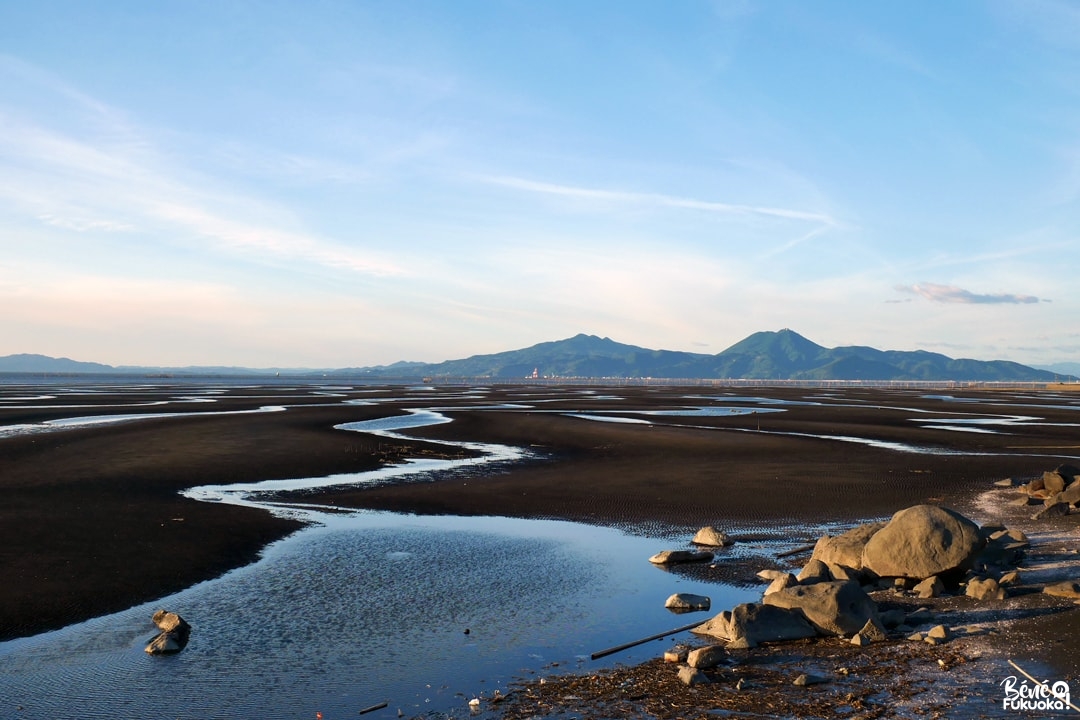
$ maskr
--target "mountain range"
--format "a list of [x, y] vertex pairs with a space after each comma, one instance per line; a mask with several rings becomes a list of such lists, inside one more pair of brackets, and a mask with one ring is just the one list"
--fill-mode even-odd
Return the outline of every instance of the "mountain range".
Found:
[[916, 381], [1050, 382], [1077, 379], [1070, 375], [1011, 362], [956, 359], [926, 351], [885, 351], [863, 346], [825, 348], [788, 329], [755, 333], [717, 354], [647, 349], [584, 333], [564, 340], [536, 344], [528, 348], [437, 363], [399, 362], [390, 365], [319, 370], [291, 368], [187, 367], [179, 368], [115, 366], [28, 354], [0, 357], [0, 372], [51, 374], [151, 374], [232, 376], [278, 374], [292, 376], [366, 377], [375, 379], [462, 378], [522, 379], [534, 376], [552, 378], [636, 378], [705, 379]]

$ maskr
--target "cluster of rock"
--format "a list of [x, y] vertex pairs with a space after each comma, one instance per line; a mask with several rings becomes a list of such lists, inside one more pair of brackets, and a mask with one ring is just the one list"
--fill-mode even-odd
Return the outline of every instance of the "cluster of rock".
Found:
[[[1004, 599], [1009, 585], [1018, 581], [1018, 573], [1012, 568], [1020, 559], [1029, 542], [1022, 532], [1002, 527], [982, 527], [952, 509], [931, 505], [918, 505], [897, 512], [889, 521], [864, 524], [837, 536], [824, 536], [815, 544], [810, 561], [796, 574], [778, 570], [764, 570], [758, 575], [771, 582], [759, 603], [745, 603], [720, 613], [692, 630], [695, 634], [721, 642], [667, 658], [680, 663], [680, 676], [687, 685], [708, 680], [700, 671], [723, 662], [729, 650], [755, 647], [759, 644], [818, 637], [842, 637], [859, 646], [886, 640], [890, 635], [939, 644], [952, 638], [945, 625], [915, 633], [915, 627], [932, 624], [934, 616], [923, 607], [911, 614], [899, 609], [882, 612], [869, 593], [889, 588], [919, 598], [933, 598], [949, 590], [981, 600]], [[1074, 479], [1057, 490], [1057, 494], [1080, 484]], [[1062, 583], [1060, 590], [1064, 594], [1071, 590]]]
[[190, 636], [191, 626], [176, 613], [163, 610], [158, 610], [152, 617], [152, 621], [158, 628], [160, 632], [156, 637], [152, 639], [145, 649], [146, 653], [155, 655], [162, 654], [171, 654], [179, 652], [185, 648]]
[[[1031, 516], [1033, 520], [1064, 516], [1076, 509], [1080, 508], [1080, 468], [1070, 465], [1060, 465], [1055, 470], [1044, 472], [1042, 476], [1018, 487], [1023, 496], [1017, 502], [1021, 505], [1043, 504], [1041, 508]], [[1012, 480], [1003, 480], [1001, 485], [1012, 486]]]

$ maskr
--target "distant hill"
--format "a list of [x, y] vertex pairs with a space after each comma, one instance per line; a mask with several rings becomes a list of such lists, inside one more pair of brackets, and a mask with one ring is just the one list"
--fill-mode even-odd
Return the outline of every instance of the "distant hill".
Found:
[[0, 372], [71, 374], [106, 373], [127, 374], [226, 375], [279, 374], [300, 377], [307, 375], [393, 379], [430, 377], [523, 379], [536, 374], [541, 377], [800, 380], [1047, 382], [1077, 379], [1070, 374], [1033, 368], [1012, 362], [957, 359], [925, 351], [884, 351], [862, 346], [825, 348], [788, 329], [755, 333], [716, 355], [642, 348], [583, 333], [564, 340], [540, 343], [527, 348], [436, 363], [400, 362], [382, 366], [345, 368], [336, 370], [254, 369], [227, 367], [148, 368], [120, 367], [33, 355], [0, 356]]
[[111, 373], [116, 372], [116, 368], [98, 363], [76, 361], [66, 358], [55, 358], [38, 354], [17, 354], [0, 357], [0, 372], [27, 373], [42, 373], [65, 374]]
[[564, 340], [537, 344], [528, 348], [431, 364], [407, 363], [371, 368], [353, 368], [347, 372], [388, 378], [406, 369], [411, 374], [429, 377], [455, 377], [526, 378], [535, 371], [541, 377], [651, 378], [797, 380], [935, 381], [1003, 381], [1048, 382], [1069, 378], [1012, 362], [957, 359], [925, 351], [885, 351], [859, 346], [825, 348], [788, 329], [775, 332], [757, 332], [716, 355], [642, 348], [583, 333]]
[[1059, 362], [1051, 364], [1034, 366], [1038, 369], [1054, 373], [1060, 375], [1080, 376], [1080, 362]]

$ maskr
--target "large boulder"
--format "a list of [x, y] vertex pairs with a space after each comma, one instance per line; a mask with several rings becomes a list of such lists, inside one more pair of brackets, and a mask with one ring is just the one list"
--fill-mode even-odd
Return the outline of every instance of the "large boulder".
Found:
[[850, 635], [856, 633], [870, 620], [878, 621], [877, 606], [855, 581], [833, 581], [790, 587], [773, 593], [762, 599], [765, 604], [801, 612], [821, 635]]
[[970, 569], [983, 545], [983, 540], [978, 525], [953, 510], [933, 505], [919, 505], [897, 512], [888, 523], [869, 539], [862, 550], [862, 566], [882, 577], [901, 577], [921, 580], [930, 576]]
[[692, 630], [695, 634], [711, 636], [748, 647], [753, 647], [762, 642], [775, 642], [813, 637], [818, 633], [801, 613], [765, 604], [745, 603], [735, 607], [730, 611], [725, 611]]
[[860, 525], [848, 531], [836, 536], [825, 535], [817, 541], [812, 555], [812, 559], [820, 560], [825, 563], [839, 565], [858, 570], [862, 568], [862, 551], [869, 539], [887, 524], [883, 521]]

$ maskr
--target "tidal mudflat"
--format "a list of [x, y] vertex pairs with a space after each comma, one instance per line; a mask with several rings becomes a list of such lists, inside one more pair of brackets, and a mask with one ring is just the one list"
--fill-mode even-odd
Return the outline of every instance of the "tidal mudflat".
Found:
[[[588, 651], [685, 623], [662, 609], [663, 598], [677, 591], [711, 595], [717, 608], [758, 592], [751, 573], [829, 524], [885, 516], [909, 504], [930, 501], [966, 506], [995, 478], [1031, 475], [1080, 456], [1080, 403], [1070, 394], [985, 389], [926, 392], [918, 389], [509, 386], [472, 387], [246, 384], [124, 384], [7, 385], [0, 400], [1, 571], [0, 638], [19, 638], [0, 645], [0, 705], [30, 717], [66, 714], [52, 699], [66, 692], [78, 706], [136, 710], [171, 682], [204, 690], [163, 710], [175, 716], [242, 715], [275, 707], [297, 715], [349, 716], [370, 702], [390, 700], [382, 715], [467, 711], [467, 700], [517, 676], [591, 669]], [[743, 537], [736, 552], [694, 572], [670, 574], [649, 566], [645, 559], [659, 548], [686, 543], [690, 529], [706, 524], [724, 525]], [[173, 658], [146, 658], [141, 647], [153, 633], [148, 614], [166, 602], [196, 627], [190, 647]], [[366, 421], [424, 415], [447, 422], [362, 432]], [[631, 663], [657, 655], [655, 643], [614, 659]], [[226, 497], [206, 488], [232, 488]]]

